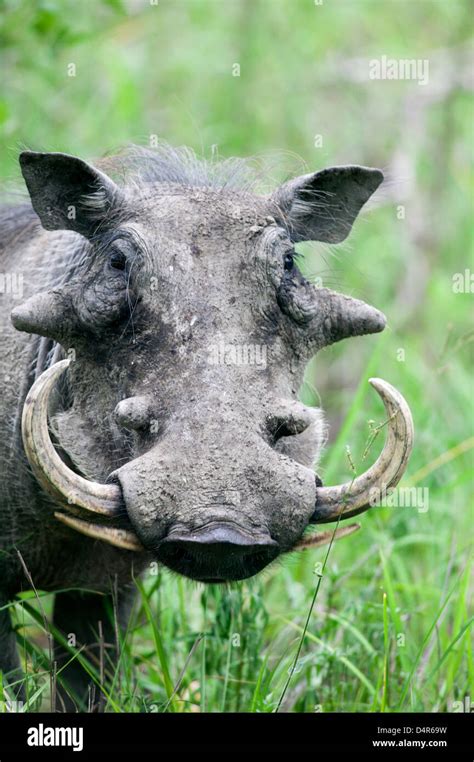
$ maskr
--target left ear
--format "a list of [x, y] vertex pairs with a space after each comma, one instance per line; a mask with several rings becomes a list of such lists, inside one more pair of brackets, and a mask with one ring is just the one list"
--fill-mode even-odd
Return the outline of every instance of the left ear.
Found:
[[383, 174], [380, 170], [357, 166], [340, 166], [301, 176], [290, 181], [279, 187], [272, 197], [272, 202], [278, 207], [277, 215], [288, 230], [292, 242], [305, 241], [321, 241], [331, 243], [339, 243], [347, 237], [358, 214], [362, 207], [383, 181]]
[[23, 151], [19, 158], [22, 173], [28, 189], [33, 207], [45, 230], [69, 229], [79, 233], [90, 239], [114, 206], [120, 204], [121, 192], [112, 179], [93, 166], [76, 157], [61, 153], [44, 153]]

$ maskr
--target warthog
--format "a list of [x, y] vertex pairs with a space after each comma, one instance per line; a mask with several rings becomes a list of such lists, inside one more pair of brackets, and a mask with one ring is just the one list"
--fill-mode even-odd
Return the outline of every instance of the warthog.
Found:
[[[334, 522], [354, 516], [369, 507], [371, 490], [392, 488], [404, 473], [412, 442], [412, 420], [407, 405], [397, 390], [378, 378], [371, 381], [388, 411], [388, 434], [383, 452], [368, 471], [343, 486], [323, 486], [314, 472], [325, 434], [321, 410], [306, 407], [296, 399], [306, 363], [319, 349], [345, 338], [382, 331], [386, 322], [382, 313], [361, 301], [309, 284], [296, 265], [295, 242], [311, 240], [335, 243], [345, 240], [359, 211], [383, 180], [381, 171], [358, 166], [335, 167], [293, 179], [267, 195], [257, 195], [239, 160], [206, 164], [187, 151], [162, 148], [156, 151], [135, 149], [95, 166], [63, 153], [22, 152], [19, 160], [31, 202], [3, 208], [0, 218], [2, 271], [23, 274], [24, 302], [4, 294], [0, 383], [3, 426], [0, 455], [4, 470], [0, 498], [0, 668], [13, 684], [20, 668], [7, 605], [21, 589], [33, 587], [56, 593], [53, 622], [59, 632], [72, 633], [92, 658], [98, 654], [98, 621], [106, 644], [116, 642], [108, 614], [112, 600], [119, 620], [126, 620], [134, 578], [152, 559], [187, 577], [210, 584], [253, 577], [283, 553], [325, 543], [333, 533], [303, 534], [310, 524]], [[62, 644], [54, 655], [65, 683], [58, 705], [68, 709], [84, 706], [89, 677]], [[353, 532], [357, 525], [338, 527], [336, 537]]]

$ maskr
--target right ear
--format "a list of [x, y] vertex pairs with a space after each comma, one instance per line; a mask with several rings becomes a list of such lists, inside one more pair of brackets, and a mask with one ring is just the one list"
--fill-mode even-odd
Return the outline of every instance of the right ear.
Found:
[[46, 230], [66, 229], [76, 231], [87, 238], [91, 238], [108, 213], [119, 204], [121, 193], [119, 189], [108, 176], [82, 160], [76, 157], [61, 153], [44, 153], [25, 151], [19, 157], [21, 170], [28, 189], [33, 207]]
[[383, 175], [381, 170], [354, 165], [328, 168], [315, 173], [300, 176], [280, 186], [273, 195], [273, 199], [276, 204], [284, 225], [287, 227], [290, 239], [294, 242], [305, 241], [321, 241], [331, 243], [338, 243], [344, 240], [349, 234], [353, 224], [361, 209], [383, 180]]

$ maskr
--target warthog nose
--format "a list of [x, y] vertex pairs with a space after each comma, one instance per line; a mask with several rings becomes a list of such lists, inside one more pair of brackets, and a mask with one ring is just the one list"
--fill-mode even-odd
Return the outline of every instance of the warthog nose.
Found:
[[278, 555], [278, 545], [267, 533], [261, 532], [254, 535], [229, 524], [220, 523], [195, 531], [190, 531], [181, 528], [173, 530], [161, 541], [158, 551], [158, 559], [171, 569], [183, 575], [199, 581], [213, 583], [243, 579], [255, 575]]

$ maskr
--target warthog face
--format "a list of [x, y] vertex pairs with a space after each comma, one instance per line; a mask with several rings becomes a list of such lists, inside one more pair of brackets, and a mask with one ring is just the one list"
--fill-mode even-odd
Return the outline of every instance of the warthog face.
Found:
[[[26, 152], [21, 155], [21, 166], [35, 210], [46, 230], [69, 229], [78, 234], [73, 268], [64, 284], [37, 295], [13, 312], [15, 327], [55, 339], [65, 350], [74, 349], [74, 359], [56, 363], [38, 379], [24, 408], [23, 431], [25, 449], [39, 481], [67, 510], [56, 515], [74, 529], [134, 551], [145, 549], [169, 568], [194, 579], [208, 582], [241, 579], [254, 575], [284, 551], [325, 541], [327, 534], [300, 540], [309, 522], [329, 521], [361, 511], [368, 503], [368, 489], [376, 483], [394, 484], [404, 470], [411, 442], [410, 417], [402, 398], [384, 382], [373, 382], [392, 414], [390, 440], [373, 470], [350, 485], [322, 489], [313, 470], [324, 437], [320, 412], [298, 403], [297, 394], [307, 360], [321, 348], [343, 338], [383, 330], [384, 315], [364, 303], [309, 284], [297, 268], [294, 242], [308, 240], [339, 242], [347, 236], [358, 212], [383, 179], [380, 171], [356, 166], [328, 169], [284, 184], [272, 196], [258, 196], [224, 179], [217, 183], [162, 171], [118, 185], [100, 171], [72, 156]], [[51, 422], [64, 453], [60, 459], [48, 435], [47, 411], [52, 388], [67, 366], [67, 404], [56, 410]], [[145, 170], [153, 169], [154, 154], [145, 151]]]

